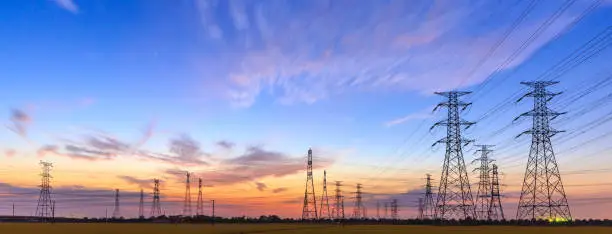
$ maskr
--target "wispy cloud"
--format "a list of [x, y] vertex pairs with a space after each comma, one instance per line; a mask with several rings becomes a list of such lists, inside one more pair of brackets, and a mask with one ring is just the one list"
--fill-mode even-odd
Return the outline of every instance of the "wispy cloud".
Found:
[[434, 107], [430, 107], [422, 110], [415, 113], [412, 113], [402, 117], [385, 122], [384, 125], [387, 127], [389, 127], [407, 122], [413, 120], [426, 119], [431, 118], [435, 116], [433, 112], [432, 111]]
[[62, 8], [75, 14], [79, 12], [79, 9], [77, 5], [75, 4], [74, 0], [53, 0], [58, 6]]
[[232, 149], [235, 145], [235, 143], [229, 141], [224, 140], [220, 141], [219, 141], [215, 144], [225, 149]]
[[266, 190], [268, 188], [266, 184], [261, 182], [257, 182], [255, 183], [256, 185], [257, 190], [262, 191]]
[[27, 138], [27, 128], [30, 123], [31, 123], [32, 119], [30, 115], [23, 110], [19, 109], [12, 109], [10, 119], [11, 123], [7, 128], [21, 136], [25, 138]]
[[281, 188], [276, 188], [271, 191], [274, 193], [281, 193], [287, 191], [288, 189], [284, 187], [279, 187]]
[[5, 152], [5, 156], [10, 158], [11, 157], [15, 156], [17, 152], [15, 151], [17, 150], [11, 149], [6, 149]]
[[[144, 189], [148, 189], [153, 187], [153, 179], [142, 179], [131, 176], [126, 175], [122, 175], [117, 177], [125, 181], [130, 184], [138, 185], [139, 187]], [[161, 181], [162, 183], [164, 182], [162, 181]]]

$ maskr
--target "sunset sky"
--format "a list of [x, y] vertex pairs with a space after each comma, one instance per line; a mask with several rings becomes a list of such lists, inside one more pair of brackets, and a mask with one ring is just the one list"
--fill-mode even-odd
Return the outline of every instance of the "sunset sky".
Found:
[[[552, 138], [573, 218], [612, 218], [612, 146], [612, 63], [612, 0], [543, 1], [383, 0], [230, 0], [4, 0], [0, 2], [0, 108], [2, 114], [0, 138], [0, 215], [10, 215], [14, 203], [17, 215], [34, 215], [40, 183], [40, 160], [53, 162], [52, 181], [58, 216], [99, 217], [113, 213], [114, 189], [120, 189], [122, 216], [137, 217], [140, 188], [145, 191], [145, 215], [151, 207], [153, 178], [161, 179], [162, 208], [166, 214], [181, 214], [185, 189], [185, 171], [193, 172], [191, 188], [194, 213], [197, 196], [197, 177], [204, 181], [205, 214], [210, 214], [209, 201], [215, 199], [219, 216], [254, 216], [276, 214], [286, 217], [301, 217], [306, 175], [306, 154], [309, 147], [313, 149], [317, 200], [322, 192], [323, 170], [327, 170], [328, 194], [334, 195], [334, 181], [342, 181], [347, 215], [353, 211], [355, 184], [362, 183], [369, 217], [376, 215], [376, 204], [398, 199], [401, 218], [416, 217], [416, 201], [422, 195], [425, 173], [430, 173], [438, 184], [445, 146], [432, 144], [446, 134], [445, 128], [429, 128], [447, 115], [444, 109], [432, 113], [436, 104], [445, 100], [433, 91], [462, 90], [474, 92], [461, 98], [474, 104], [462, 113], [462, 119], [478, 122], [463, 135], [479, 144], [495, 144], [493, 157], [501, 170], [506, 218], [514, 218], [531, 140], [530, 136], [514, 137], [531, 127], [530, 118], [513, 119], [533, 107], [532, 99], [514, 102], [529, 90], [518, 82], [533, 80], [557, 80], [550, 90], [565, 92], [551, 100], [551, 109], [567, 113], [551, 122], [555, 129], [567, 131]], [[474, 146], [466, 146], [464, 153], [472, 185], [477, 181]]]

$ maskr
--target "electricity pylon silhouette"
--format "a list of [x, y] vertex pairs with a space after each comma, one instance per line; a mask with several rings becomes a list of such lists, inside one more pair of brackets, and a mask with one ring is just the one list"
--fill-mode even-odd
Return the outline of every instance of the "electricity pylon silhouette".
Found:
[[36, 210], [36, 216], [40, 218], [40, 222], [47, 222], [52, 215], [51, 207], [52, 209], [51, 190], [52, 188], [50, 179], [52, 178], [50, 172], [52, 167], [53, 167], [52, 163], [41, 161], [39, 162], [42, 167], [41, 180], [41, 188]]
[[393, 199], [391, 203], [391, 219], [396, 220], [398, 219], [398, 204], [397, 199]]
[[533, 82], [521, 82], [521, 84], [529, 86], [533, 89], [518, 100], [519, 103], [525, 97], [534, 97], [534, 108], [531, 110], [522, 114], [515, 119], [525, 116], [532, 116], [532, 128], [518, 135], [517, 138], [524, 134], [532, 134], [532, 141], [522, 187], [522, 190], [518, 206], [517, 219], [554, 219], [571, 220], [571, 214], [564, 189], [550, 138], [560, 132], [550, 127], [550, 121], [565, 113], [556, 112], [548, 108], [548, 103], [554, 96], [562, 94], [549, 92], [545, 87], [559, 83], [552, 81], [537, 81]]
[[466, 103], [458, 100], [459, 97], [472, 92], [464, 92], [452, 91], [450, 92], [436, 92], [435, 94], [446, 97], [448, 100], [437, 105], [434, 111], [441, 107], [447, 107], [447, 119], [434, 124], [431, 129], [437, 126], [446, 126], [447, 136], [433, 144], [433, 146], [439, 143], [445, 143], [446, 150], [436, 204], [436, 218], [443, 219], [466, 219], [475, 217], [474, 206], [470, 186], [463, 155], [462, 147], [472, 141], [462, 138], [461, 133], [461, 126], [468, 128], [475, 123], [465, 121], [460, 118], [460, 110], [464, 110], [472, 103]]
[[113, 218], [119, 218], [121, 216], [120, 213], [119, 193], [119, 189], [116, 189], [115, 192], [115, 200], [114, 205]]
[[435, 208], [433, 198], [433, 194], [432, 189], [433, 187], [431, 183], [432, 179], [430, 174], [427, 174], [426, 177], [425, 193], [425, 197], [423, 207], [423, 219], [433, 219], [435, 215]]
[[154, 183], [153, 200], [152, 207], [150, 212], [151, 216], [156, 217], [160, 216], [162, 215], [160, 201], [160, 200], [159, 179], [154, 179]]
[[475, 204], [476, 218], [482, 220], [488, 220], [488, 214], [491, 197], [491, 187], [490, 168], [490, 164], [493, 160], [489, 158], [489, 154], [494, 150], [489, 149], [494, 145], [474, 145], [481, 148], [474, 153], [480, 153], [480, 157], [476, 158], [473, 162], [480, 161], [480, 166], [473, 171], [479, 170], [479, 175], [478, 190]]
[[342, 195], [341, 186], [342, 186], [341, 181], [336, 181], [335, 183], [336, 187], [335, 192], [335, 202], [333, 210], [334, 218], [334, 219], [338, 220], [342, 220], [345, 219], [344, 204], [344, 196]]
[[312, 165], [312, 149], [309, 148], [308, 152], [307, 161], [307, 175], [303, 206], [302, 217], [303, 220], [312, 219], [317, 219], [317, 214], [318, 216], [317, 210], [315, 193], [314, 188], [313, 176]]
[[203, 203], [202, 184], [202, 180], [200, 177], [198, 180], [198, 194], [196, 210], [196, 215], [199, 216], [203, 215], [204, 212], [202, 211], [204, 210]]
[[491, 180], [491, 188], [490, 195], [491, 199], [488, 207], [487, 218], [489, 220], [505, 220], [505, 218], [501, 201], [501, 197], [500, 193], [499, 184], [498, 167], [494, 164], [492, 165]]
[[144, 218], [144, 192], [142, 188], [141, 189], [140, 193], [139, 210], [139, 218], [142, 219]]
[[319, 211], [320, 213], [319, 218], [322, 219], [332, 219], [330, 211], [328, 195], [327, 191], [326, 172], [324, 169], [323, 189], [322, 195], [321, 196], [321, 200], [320, 204], [321, 204]]
[[423, 201], [424, 199], [422, 198], [418, 198], [418, 214], [417, 219], [422, 220], [424, 219], [424, 205]]
[[362, 190], [361, 192], [362, 187], [361, 184], [357, 184], [356, 186], [355, 199], [355, 205], [353, 211], [353, 218], [358, 219], [365, 218], [363, 214], [364, 209], [362, 201]]
[[190, 187], [191, 183], [190, 182], [190, 178], [191, 174], [188, 172], [186, 172], [186, 177], [185, 186], [186, 184], [185, 190], [185, 194], [183, 212], [183, 216], [191, 216], [192, 212], [191, 207], [191, 198]]

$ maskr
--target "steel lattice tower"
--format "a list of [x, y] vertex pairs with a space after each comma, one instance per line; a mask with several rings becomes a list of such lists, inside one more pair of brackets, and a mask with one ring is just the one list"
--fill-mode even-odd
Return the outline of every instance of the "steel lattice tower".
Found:
[[423, 214], [423, 218], [426, 219], [433, 219], [435, 215], [435, 209], [433, 195], [432, 189], [433, 187], [431, 183], [432, 179], [430, 174], [427, 174], [426, 177], [425, 193], [425, 197], [423, 207], [424, 211]]
[[517, 214], [517, 219], [558, 219], [571, 220], [571, 215], [569, 207], [551, 142], [551, 137], [560, 132], [550, 127], [549, 122], [559, 116], [566, 113], [556, 112], [548, 108], [548, 102], [555, 96], [562, 93], [553, 93], [546, 90], [546, 87], [558, 83], [553, 81], [537, 81], [533, 82], [520, 82], [524, 85], [529, 86], [534, 89], [516, 101], [519, 102], [526, 97], [534, 97], [534, 106], [532, 110], [522, 114], [515, 119], [525, 116], [531, 116], [533, 120], [531, 129], [518, 135], [517, 138], [524, 134], [532, 134], [532, 141], [524, 178]]
[[397, 199], [393, 199], [391, 203], [391, 217], [393, 220], [397, 220], [398, 218], [398, 206]]
[[390, 203], [386, 202], [384, 204], [384, 218], [387, 219], [388, 217], [388, 210], [389, 204]]
[[154, 183], [153, 200], [151, 211], [151, 216], [156, 217], [160, 216], [162, 215], [160, 201], [160, 200], [159, 179], [154, 179]]
[[464, 92], [453, 91], [449, 92], [438, 92], [434, 93], [448, 98], [447, 102], [439, 103], [434, 110], [440, 107], [445, 107], [448, 109], [447, 114], [447, 120], [435, 123], [432, 127], [432, 129], [437, 126], [446, 126], [447, 130], [447, 136], [433, 144], [446, 143], [446, 151], [439, 188], [436, 205], [436, 217], [440, 219], [466, 219], [475, 217], [474, 206], [470, 186], [462, 151], [462, 146], [467, 145], [471, 140], [463, 139], [461, 133], [461, 126], [468, 127], [475, 123], [465, 121], [460, 118], [460, 109], [463, 110], [471, 104], [459, 101], [458, 98], [472, 92]]
[[494, 164], [492, 165], [491, 180], [490, 203], [488, 208], [487, 217], [488, 220], [505, 220], [503, 209], [501, 202], [501, 198], [499, 184], [498, 167]]
[[376, 213], [377, 219], [378, 219], [382, 218], [380, 216], [380, 203], [381, 202], [377, 201], [377, 206], [376, 206], [377, 208]]
[[421, 220], [424, 219], [424, 207], [423, 198], [418, 198], [418, 214], [417, 219]]
[[480, 161], [480, 167], [473, 169], [479, 171], [479, 175], [478, 190], [475, 204], [476, 218], [482, 220], [488, 219], [488, 214], [491, 197], [491, 191], [490, 164], [493, 160], [489, 158], [489, 154], [494, 150], [489, 149], [494, 145], [474, 145], [481, 148], [475, 152], [482, 154], [472, 162]]
[[312, 149], [309, 148], [308, 152], [307, 161], [307, 175], [305, 192], [304, 199], [302, 217], [302, 219], [317, 219], [318, 216], [316, 202], [316, 198], [314, 188], [313, 176], [312, 167]]
[[198, 194], [196, 211], [196, 215], [199, 216], [203, 215], [204, 214], [203, 209], [204, 211], [203, 203], [202, 186], [202, 180], [200, 177], [198, 180]]
[[192, 212], [191, 208], [191, 204], [190, 181], [190, 175], [192, 175], [188, 172], [186, 172], [185, 190], [185, 194], [183, 212], [183, 216], [191, 216]]
[[142, 188], [141, 189], [140, 193], [139, 210], [139, 218], [142, 219], [144, 218], [144, 192]]
[[361, 184], [357, 184], [356, 186], [355, 199], [355, 206], [353, 210], [353, 216], [356, 220], [357, 219], [365, 218], [363, 211], [364, 209], [362, 201], [362, 190], [361, 192], [362, 187]]
[[41, 180], [41, 188], [37, 206], [36, 211], [36, 216], [39, 217], [41, 222], [46, 222], [52, 215], [52, 210], [51, 212], [52, 207], [51, 192], [52, 188], [50, 180], [52, 177], [50, 173], [52, 165], [52, 163], [41, 161], [39, 162], [42, 167]]
[[344, 196], [342, 195], [341, 186], [342, 186], [341, 181], [336, 181], [335, 183], [336, 187], [335, 192], [335, 202], [333, 210], [334, 218], [338, 220], [339, 219], [343, 220], [345, 218], [344, 207]]
[[319, 212], [320, 212], [319, 218], [323, 219], [327, 218], [328, 219], [332, 219], [330, 211], [328, 195], [327, 188], [326, 175], [326, 171], [324, 170], [323, 188], [323, 192], [322, 192]]
[[116, 189], [115, 192], [114, 209], [112, 217], [115, 218], [119, 218], [120, 216], [119, 193], [119, 189]]

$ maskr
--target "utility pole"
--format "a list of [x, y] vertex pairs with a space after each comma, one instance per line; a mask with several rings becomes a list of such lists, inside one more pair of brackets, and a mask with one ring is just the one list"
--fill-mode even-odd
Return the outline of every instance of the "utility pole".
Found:
[[55, 223], [55, 200], [53, 200], [52, 203], [52, 208], [51, 206], [52, 214], [52, 222]]
[[344, 220], [345, 218], [344, 205], [344, 196], [342, 195], [341, 186], [342, 186], [341, 181], [336, 181], [335, 183], [336, 187], [335, 192], [335, 198], [334, 213], [333, 211], [336, 220]]
[[212, 200], [212, 223], [214, 226], [215, 220], [215, 200]]
[[381, 202], [377, 201], [377, 211], [376, 215], [378, 220], [380, 220], [381, 216], [380, 218], [380, 203]]
[[114, 206], [113, 217], [114, 219], [118, 219], [120, 217], [119, 200], [119, 189], [116, 189], [115, 192], [115, 201]]
[[140, 193], [139, 210], [139, 217], [140, 219], [144, 219], [144, 193], [142, 187]]
[[198, 197], [196, 210], [196, 214], [197, 216], [201, 216], [204, 214], [203, 209], [203, 203], [202, 186], [202, 180], [200, 177], [198, 180]]
[[304, 220], [313, 219], [317, 219], [317, 212], [316, 199], [315, 195], [313, 178], [312, 163], [312, 149], [309, 148], [308, 152], [307, 161], [307, 172], [306, 187], [304, 197], [303, 209], [302, 214], [302, 219]]
[[434, 205], [432, 188], [433, 188], [431, 181], [432, 181], [431, 176], [430, 174], [426, 174], [425, 196], [423, 208], [424, 210], [423, 218], [426, 219], [431, 219], [435, 218], [435, 207]]
[[327, 191], [326, 172], [324, 169], [323, 189], [322, 195], [321, 196], [321, 200], [320, 204], [321, 204], [319, 211], [320, 213], [319, 218], [322, 219], [326, 219], [324, 218], [330, 219], [332, 218], [331, 215], [330, 211], [328, 195]]
[[353, 217], [356, 219], [360, 219], [364, 218], [363, 215], [362, 211], [363, 211], [362, 197], [362, 193], [361, 188], [362, 190], [362, 186], [361, 184], [357, 184], [356, 188], [355, 205], [353, 212]]
[[441, 107], [447, 107], [447, 119], [436, 123], [431, 127], [446, 126], [447, 133], [446, 137], [434, 143], [434, 146], [439, 143], [445, 143], [446, 147], [445, 157], [442, 170], [440, 183], [436, 206], [436, 217], [440, 219], [467, 219], [475, 217], [475, 211], [466, 168], [464, 160], [462, 147], [472, 141], [463, 138], [461, 134], [461, 126], [468, 128], [474, 123], [460, 119], [460, 111], [472, 104], [459, 101], [459, 97], [471, 93], [467, 92], [450, 91], [452, 92], [436, 92], [435, 94], [446, 97], [448, 100], [437, 105], [434, 111]]
[[474, 145], [481, 148], [474, 153], [481, 153], [480, 157], [476, 158], [473, 162], [480, 161], [480, 166], [474, 169], [474, 171], [478, 170], [479, 172], [478, 192], [476, 198], [475, 211], [476, 209], [476, 218], [482, 220], [488, 219], [489, 204], [491, 199], [491, 191], [490, 169], [489, 165], [493, 160], [489, 158], [489, 154], [494, 150], [489, 149], [494, 145]]
[[501, 198], [499, 186], [499, 182], [498, 169], [497, 165], [493, 164], [492, 167], [492, 175], [491, 192], [491, 196], [488, 213], [488, 220], [505, 220], [503, 209], [501, 202]]
[[516, 102], [520, 102], [524, 97], [534, 97], [534, 108], [531, 110], [518, 116], [515, 120], [524, 116], [532, 116], [532, 128], [518, 135], [517, 138], [524, 134], [532, 134], [532, 141], [517, 212], [517, 219], [521, 220], [530, 219], [538, 219], [571, 220], [572, 218], [553, 149], [551, 141], [551, 137], [561, 132], [550, 127], [550, 122], [560, 115], [565, 114], [551, 110], [548, 106], [548, 102], [554, 97], [562, 93], [553, 93], [546, 90], [547, 86], [553, 85], [559, 83], [554, 81], [537, 81], [533, 82], [521, 82], [521, 84], [531, 87], [533, 90], [526, 94]]
[[162, 212], [161, 211], [160, 198], [159, 183], [159, 179], [154, 179], [154, 183], [153, 200], [151, 211], [151, 216], [156, 217], [161, 216]]
[[36, 211], [36, 216], [40, 218], [40, 222], [47, 222], [49, 217], [52, 215], [51, 208], [52, 208], [51, 191], [52, 188], [50, 180], [52, 177], [50, 173], [52, 165], [52, 163], [41, 161], [39, 162], [42, 167], [41, 180], [41, 188], [37, 206]]
[[183, 215], [184, 216], [191, 216], [191, 202], [190, 183], [190, 173], [188, 172], [186, 172], [186, 182], [185, 180], [186, 185], [184, 202]]
[[15, 206], [13, 202], [12, 207], [12, 215], [14, 218], [15, 214]]

